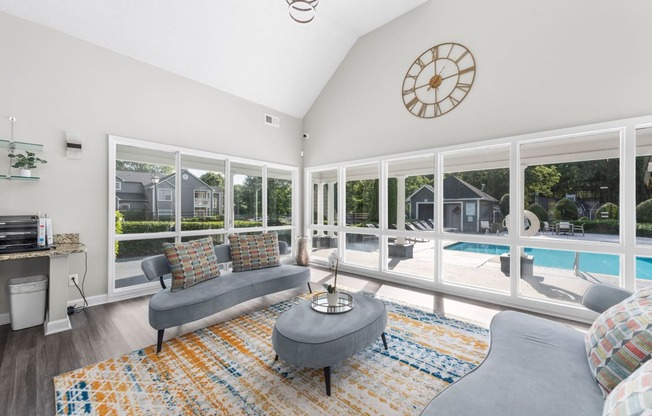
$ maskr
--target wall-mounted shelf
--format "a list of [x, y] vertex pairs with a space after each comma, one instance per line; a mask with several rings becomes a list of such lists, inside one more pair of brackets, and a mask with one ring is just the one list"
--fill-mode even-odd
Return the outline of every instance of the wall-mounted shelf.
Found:
[[40, 179], [40, 177], [32, 176], [26, 176], [10, 175], [12, 176], [5, 175], [1, 175], [0, 173], [0, 180], [6, 180], [4, 179], [11, 180], [20, 180], [35, 181]]
[[0, 148], [6, 148], [19, 150], [23, 150], [35, 152], [39, 152], [43, 150], [43, 145], [31, 143], [15, 141], [0, 139]]

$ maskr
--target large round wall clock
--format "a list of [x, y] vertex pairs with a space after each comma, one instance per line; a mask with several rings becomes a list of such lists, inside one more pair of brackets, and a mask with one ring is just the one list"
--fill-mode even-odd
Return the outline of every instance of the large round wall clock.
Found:
[[421, 118], [435, 118], [447, 113], [459, 105], [466, 96], [472, 87], [476, 71], [475, 59], [470, 51], [462, 45], [457, 43], [443, 43], [427, 50], [414, 61], [406, 73], [403, 83], [402, 95], [405, 107], [414, 115]]

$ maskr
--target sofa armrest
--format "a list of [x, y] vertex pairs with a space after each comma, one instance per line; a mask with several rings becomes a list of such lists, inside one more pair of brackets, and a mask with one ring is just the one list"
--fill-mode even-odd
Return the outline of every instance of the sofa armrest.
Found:
[[171, 273], [171, 271], [165, 255], [158, 255], [154, 256], [148, 257], [142, 260], [141, 265], [141, 269], [148, 280], [153, 281], [157, 279], [160, 279], [161, 284], [164, 289], [166, 288], [163, 280], [163, 276]]
[[582, 304], [589, 309], [599, 313], [601, 313], [630, 296], [634, 292], [606, 284], [594, 284], [588, 288], [583, 297]]

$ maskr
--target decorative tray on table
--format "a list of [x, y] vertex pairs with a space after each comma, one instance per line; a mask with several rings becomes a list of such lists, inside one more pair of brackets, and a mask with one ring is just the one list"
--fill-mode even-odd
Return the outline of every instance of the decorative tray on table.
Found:
[[314, 295], [311, 301], [311, 308], [316, 311], [321, 313], [332, 314], [346, 313], [353, 309], [354, 305], [353, 297], [349, 293], [338, 292], [337, 305], [329, 305], [326, 292], [322, 292]]

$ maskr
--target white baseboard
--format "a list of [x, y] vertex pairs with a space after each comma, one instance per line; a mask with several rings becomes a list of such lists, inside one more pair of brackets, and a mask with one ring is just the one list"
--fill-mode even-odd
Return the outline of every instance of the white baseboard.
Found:
[[47, 313], [46, 318], [44, 324], [45, 335], [49, 335], [70, 330], [72, 327], [68, 315], [63, 319], [55, 321], [50, 321]]

